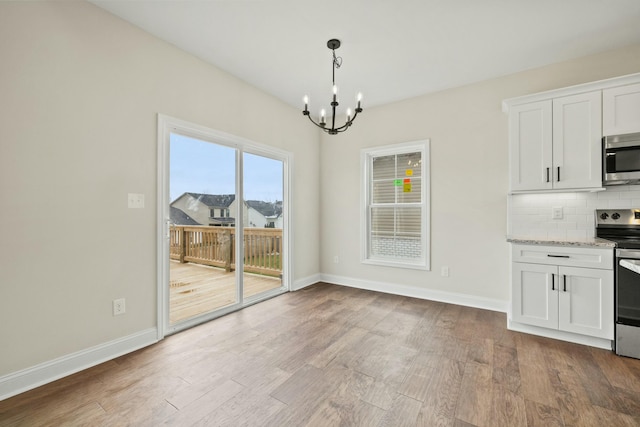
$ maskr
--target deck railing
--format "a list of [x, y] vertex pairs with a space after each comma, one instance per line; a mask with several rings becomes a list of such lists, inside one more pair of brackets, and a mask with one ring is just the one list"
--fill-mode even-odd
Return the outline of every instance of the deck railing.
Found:
[[[182, 263], [190, 262], [224, 268], [228, 271], [235, 270], [236, 266], [235, 252], [236, 238], [235, 228], [229, 227], [189, 226], [170, 226], [170, 258], [178, 260]], [[244, 271], [272, 276], [280, 276], [282, 272], [282, 229], [260, 228], [244, 228]]]

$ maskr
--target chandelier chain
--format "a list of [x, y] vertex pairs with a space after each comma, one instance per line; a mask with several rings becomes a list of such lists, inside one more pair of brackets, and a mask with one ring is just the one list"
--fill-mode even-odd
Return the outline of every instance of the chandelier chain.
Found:
[[342, 57], [337, 57], [334, 49], [333, 54], [333, 63], [336, 69], [338, 69], [341, 67], [342, 63]]

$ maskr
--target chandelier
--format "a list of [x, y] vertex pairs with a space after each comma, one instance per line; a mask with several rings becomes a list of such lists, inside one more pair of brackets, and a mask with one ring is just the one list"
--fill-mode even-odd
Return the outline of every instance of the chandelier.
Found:
[[309, 102], [309, 98], [306, 94], [303, 99], [304, 105], [303, 115], [307, 116], [311, 122], [329, 134], [334, 135], [347, 130], [351, 125], [357, 116], [362, 110], [361, 106], [362, 94], [359, 92], [356, 98], [357, 104], [352, 118], [351, 115], [351, 110], [349, 107], [346, 112], [346, 121], [342, 126], [336, 127], [336, 108], [339, 104], [337, 96], [338, 94], [338, 89], [335, 83], [335, 70], [342, 66], [342, 57], [336, 57], [335, 50], [339, 48], [341, 44], [340, 40], [336, 39], [332, 39], [327, 42], [327, 47], [332, 50], [332, 89], [333, 93], [332, 102], [330, 103], [332, 112], [331, 116], [331, 127], [327, 128], [326, 116], [326, 112], [323, 107], [320, 111], [319, 123], [313, 120], [308, 109]]

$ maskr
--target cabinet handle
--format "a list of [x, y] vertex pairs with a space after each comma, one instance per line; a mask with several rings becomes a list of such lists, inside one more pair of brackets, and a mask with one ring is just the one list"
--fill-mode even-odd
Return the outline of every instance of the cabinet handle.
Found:
[[570, 258], [570, 256], [566, 255], [559, 255], [547, 254], [547, 257], [560, 258]]
[[563, 275], [563, 291], [565, 292], [567, 291], [566, 286], [566, 280], [567, 276], [565, 275]]
[[555, 291], [555, 274], [552, 274], [552, 291]]
[[546, 169], [546, 182], [549, 183], [550, 181], [550, 169], [548, 166]]
[[560, 166], [558, 166], [557, 169], [557, 181], [560, 182]]

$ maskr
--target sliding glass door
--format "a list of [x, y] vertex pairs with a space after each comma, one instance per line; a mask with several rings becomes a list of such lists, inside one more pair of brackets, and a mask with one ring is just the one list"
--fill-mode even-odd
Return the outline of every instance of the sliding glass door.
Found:
[[236, 158], [238, 154], [237, 149], [173, 133], [170, 137], [170, 177], [169, 181], [170, 201], [169, 209], [170, 221], [169, 321], [172, 325], [238, 304], [238, 284], [234, 255], [238, 211], [242, 208], [236, 197]]
[[278, 294], [288, 290], [288, 186], [288, 154], [178, 120], [159, 116], [159, 222], [160, 226], [159, 261], [159, 337], [187, 328]]
[[262, 295], [282, 287], [283, 245], [283, 226], [284, 222], [283, 205], [283, 161], [249, 153], [244, 153], [243, 161], [243, 190], [245, 201], [243, 219], [243, 259], [244, 263], [243, 276], [243, 298], [249, 300], [257, 299]]

